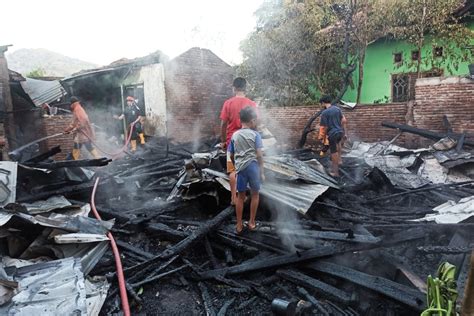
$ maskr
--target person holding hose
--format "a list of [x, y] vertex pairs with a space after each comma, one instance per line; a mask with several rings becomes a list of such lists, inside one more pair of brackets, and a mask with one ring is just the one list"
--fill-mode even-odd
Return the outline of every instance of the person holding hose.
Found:
[[[125, 119], [126, 124], [128, 132], [132, 134], [130, 139], [131, 151], [136, 153], [137, 145], [137, 140], [139, 140], [141, 145], [145, 145], [145, 139], [142, 125], [144, 124], [145, 117], [134, 98], [134, 97], [128, 95], [126, 99], [127, 105], [123, 114], [115, 118], [121, 120]], [[134, 124], [132, 129], [132, 123], [136, 121], [138, 119], [140, 120]]]
[[101, 158], [100, 156], [95, 148], [93, 147], [91, 142], [95, 140], [95, 134], [90, 123], [89, 119], [87, 114], [81, 105], [78, 98], [73, 96], [70, 100], [71, 108], [73, 116], [73, 120], [69, 126], [63, 133], [68, 134], [73, 133], [74, 144], [73, 147], [72, 156], [74, 160], [79, 160], [82, 146], [83, 144], [95, 159]]

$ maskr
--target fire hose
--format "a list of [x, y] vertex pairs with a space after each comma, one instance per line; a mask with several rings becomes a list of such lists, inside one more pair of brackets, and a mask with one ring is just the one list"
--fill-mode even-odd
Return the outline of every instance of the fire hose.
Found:
[[[114, 238], [110, 231], [106, 234], [110, 241], [116, 264], [117, 275], [119, 286], [120, 295], [121, 299], [122, 309], [125, 316], [130, 316], [130, 309], [127, 295], [126, 286], [120, 255], [119, 251]], [[91, 200], [91, 207], [93, 212], [96, 219], [101, 220], [101, 218], [96, 208], [95, 203], [95, 196], [99, 181], [101, 177], [98, 177], [95, 182], [92, 193]]]
[[130, 131], [128, 136], [124, 145], [118, 152], [114, 153], [110, 153], [101, 148], [91, 137], [84, 132], [85, 131], [80, 130], [81, 133], [86, 136], [95, 147], [100, 151], [114, 159], [125, 151], [131, 139], [132, 133], [133, 135], [133, 130], [135, 126], [135, 124], [139, 122], [140, 118], [137, 118], [135, 121], [130, 124]]

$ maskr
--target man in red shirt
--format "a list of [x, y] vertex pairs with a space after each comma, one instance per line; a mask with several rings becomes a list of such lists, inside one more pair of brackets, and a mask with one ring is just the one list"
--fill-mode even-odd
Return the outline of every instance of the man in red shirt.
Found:
[[[236, 77], [233, 82], [233, 89], [235, 96], [225, 101], [220, 115], [221, 123], [221, 148], [225, 149], [228, 148], [232, 135], [242, 127], [240, 120], [240, 111], [247, 106], [257, 107], [256, 103], [245, 96], [246, 85], [247, 83], [245, 79], [241, 77]], [[230, 153], [227, 151], [227, 173], [229, 173], [231, 192], [231, 204], [235, 206], [236, 196], [236, 170], [230, 158]]]

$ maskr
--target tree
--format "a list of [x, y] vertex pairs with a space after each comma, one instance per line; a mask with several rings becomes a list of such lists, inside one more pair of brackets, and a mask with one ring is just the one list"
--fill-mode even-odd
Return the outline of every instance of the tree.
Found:
[[322, 94], [331, 94], [337, 102], [352, 83], [352, 75], [359, 60], [359, 71], [362, 72], [366, 46], [376, 35], [374, 23], [383, 19], [377, 14], [373, 18], [374, 12], [381, 13], [380, 7], [372, 4], [383, 0], [314, 0], [301, 3], [287, 3], [283, 5], [276, 1], [266, 1], [257, 12], [257, 29], [243, 42], [241, 47], [244, 54], [244, 61], [241, 68], [242, 73], [254, 82], [254, 93], [269, 99], [274, 103], [289, 105], [314, 102]]
[[464, 5], [464, 0], [398, 0], [387, 2], [387, 11], [391, 13], [386, 20], [390, 27], [390, 32], [397, 40], [404, 40], [415, 46], [418, 52], [418, 58], [416, 62], [417, 72], [417, 76], [421, 77], [422, 53], [422, 49], [428, 38], [432, 39], [434, 45], [443, 47], [443, 55], [441, 59], [427, 58], [424, 60], [434, 66], [436, 62], [443, 61], [448, 57], [453, 61], [455, 68], [458, 61], [469, 58], [469, 51], [461, 48], [469, 46], [472, 39], [472, 32], [460, 22], [461, 16], [456, 15], [456, 11]]
[[40, 78], [45, 76], [46, 74], [44, 69], [42, 68], [38, 68], [31, 70], [27, 75], [26, 73], [26, 77], [31, 78]]
[[313, 102], [322, 93], [331, 93], [339, 87], [340, 79], [337, 75], [337, 70], [340, 65], [341, 51], [327, 41], [331, 39], [325, 34], [317, 32], [331, 22], [331, 15], [313, 3], [305, 4], [292, 4], [282, 5], [276, 1], [266, 1], [257, 13], [257, 29], [240, 45], [244, 55], [244, 60], [239, 69], [240, 74], [246, 76], [253, 85], [253, 90], [249, 93], [271, 101], [272, 103], [290, 105]]

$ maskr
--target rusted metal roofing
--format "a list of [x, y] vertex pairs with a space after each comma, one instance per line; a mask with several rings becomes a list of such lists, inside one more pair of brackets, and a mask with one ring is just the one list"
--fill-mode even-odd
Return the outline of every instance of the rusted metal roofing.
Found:
[[33, 102], [36, 106], [40, 106], [45, 103], [49, 103], [55, 101], [65, 95], [66, 95], [66, 91], [64, 89], [61, 85], [59, 81], [45, 81], [28, 78], [24, 81], [21, 81], [20, 83], [23, 89], [29, 96]]

